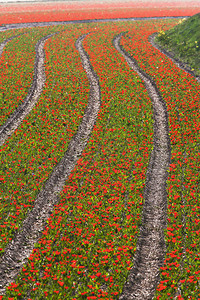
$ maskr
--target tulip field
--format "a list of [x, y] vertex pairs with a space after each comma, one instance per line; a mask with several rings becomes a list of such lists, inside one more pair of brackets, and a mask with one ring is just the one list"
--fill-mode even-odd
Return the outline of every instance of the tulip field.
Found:
[[41, 38], [54, 33], [44, 44], [45, 60], [45, 84], [36, 104], [11, 135], [0, 145], [0, 259], [7, 247], [34, 206], [35, 199], [53, 170], [61, 160], [82, 121], [88, 101], [90, 84], [75, 43], [80, 36], [87, 34], [82, 43], [83, 47], [89, 58], [91, 66], [98, 77], [101, 94], [101, 104], [96, 121], [85, 148], [59, 195], [59, 199], [46, 223], [40, 238], [15, 278], [6, 288], [5, 294], [0, 294], [0, 299], [65, 299], [69, 300], [96, 299], [118, 299], [133, 263], [141, 221], [146, 171], [153, 146], [153, 108], [143, 80], [129, 66], [122, 55], [113, 46], [113, 38], [122, 32], [121, 45], [137, 62], [140, 68], [153, 78], [167, 107], [169, 122], [171, 149], [171, 161], [167, 183], [168, 204], [167, 211], [167, 227], [165, 231], [166, 253], [154, 299], [200, 299], [199, 215], [200, 207], [199, 201], [200, 145], [199, 136], [200, 122], [200, 85], [194, 77], [182, 70], [150, 43], [149, 38], [153, 33], [169, 29], [178, 24], [179, 19], [162, 19], [85, 23], [13, 29], [0, 32], [0, 43], [11, 37], [16, 36], [5, 45], [0, 58], [1, 69], [0, 86], [0, 127], [4, 124], [8, 118], [24, 100], [34, 79], [35, 47]]

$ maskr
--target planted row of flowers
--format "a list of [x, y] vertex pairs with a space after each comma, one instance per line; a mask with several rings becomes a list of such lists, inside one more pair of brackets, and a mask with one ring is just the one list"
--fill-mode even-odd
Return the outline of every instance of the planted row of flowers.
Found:
[[[33, 80], [35, 57], [35, 46], [38, 40], [39, 40], [44, 36], [55, 30], [48, 27], [43, 28], [38, 28], [34, 30], [29, 29], [21, 29], [17, 31], [13, 32], [11, 36], [13, 36], [21, 33], [21, 35], [15, 38], [7, 43], [0, 58], [1, 70], [0, 87], [1, 85], [0, 94], [0, 126], [3, 125], [11, 113], [13, 113], [18, 106], [23, 102], [31, 85]], [[8, 34], [1, 33], [1, 35], [5, 41], [7, 34], [8, 36]], [[11, 31], [7, 31], [10, 33]]]
[[159, 21], [136, 22], [122, 39], [122, 45], [138, 62], [138, 63], [149, 75], [153, 77], [163, 97], [167, 104], [169, 117], [170, 133], [172, 152], [172, 157], [170, 171], [168, 179], [168, 227], [166, 233], [167, 253], [164, 266], [162, 270], [161, 282], [157, 289], [156, 299], [174, 299], [175, 295], [179, 299], [196, 299], [200, 296], [199, 291], [199, 285], [200, 281], [199, 272], [199, 213], [199, 182], [198, 178], [199, 170], [199, 118], [200, 91], [198, 82], [190, 75], [181, 70], [172, 63], [169, 58], [162, 54], [148, 42], [148, 38], [153, 32], [157, 31], [161, 28], [165, 30], [171, 26], [171, 21], [164, 20], [161, 25]]
[[[87, 99], [89, 87], [87, 77], [83, 70], [79, 54], [75, 47], [75, 42], [79, 35], [86, 32], [87, 28], [69, 26], [65, 28], [61, 27], [52, 27], [49, 31], [62, 31], [48, 40], [45, 44], [46, 59], [45, 64], [46, 80], [42, 95], [30, 114], [24, 119], [22, 123], [15, 132], [0, 149], [1, 171], [0, 169], [1, 189], [1, 218], [0, 222], [1, 234], [1, 252], [19, 227], [25, 216], [28, 210], [32, 208], [38, 192], [54, 167], [60, 159], [67, 148], [70, 139], [76, 131], [84, 112], [84, 109], [87, 104]], [[42, 36], [47, 33], [47, 28], [40, 28]], [[32, 29], [34, 37], [34, 31], [37, 36], [37, 29]]]
[[25, 30], [21, 28], [20, 30], [16, 30], [16, 29], [4, 31], [0, 32], [0, 44], [4, 42], [6, 39], [11, 38], [11, 37], [16, 35], [21, 34], [25, 31], [27, 31], [25, 28]]
[[61, 195], [61, 199], [48, 221], [48, 225], [43, 234], [43, 238], [39, 241], [17, 279], [8, 289], [6, 296], [21, 299], [25, 295], [33, 299], [40, 299], [44, 297], [56, 299], [117, 299], [125, 281], [132, 263], [132, 258], [134, 254], [142, 207], [145, 174], [152, 145], [153, 125], [151, 103], [143, 83], [137, 74], [130, 70], [124, 59], [115, 49], [112, 44], [113, 37], [126, 28], [126, 24], [110, 23], [112, 24], [84, 25], [85, 29], [90, 27], [92, 32], [83, 42], [84, 47], [90, 57], [91, 63], [98, 76], [101, 88], [102, 104], [95, 127], [85, 150], [75, 169], [71, 175]]

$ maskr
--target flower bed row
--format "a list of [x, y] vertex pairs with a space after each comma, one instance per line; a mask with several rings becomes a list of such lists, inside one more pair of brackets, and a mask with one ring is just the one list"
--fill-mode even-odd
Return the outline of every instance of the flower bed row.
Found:
[[[29, 89], [32, 84], [34, 71], [35, 55], [35, 46], [38, 40], [40, 40], [43, 36], [47, 35], [52, 31], [54, 31], [53, 28], [45, 27], [47, 28], [38, 28], [34, 30], [22, 29], [14, 32], [19, 32], [20, 36], [15, 38], [11, 41], [7, 43], [2, 54], [0, 58], [1, 70], [1, 74], [0, 83], [1, 87], [0, 92], [0, 126], [4, 124], [7, 119], [23, 101], [26, 96]], [[3, 32], [0, 36], [4, 38], [8, 35]], [[17, 34], [12, 33], [11, 37], [12, 36]]]
[[0, 44], [7, 39], [13, 36], [24, 33], [24, 31], [28, 31], [25, 29], [26, 30], [22, 29], [20, 30], [12, 29], [14, 30], [9, 30], [1, 32], [0, 33]]
[[[122, 40], [122, 44], [127, 51], [137, 60], [139, 64], [149, 75], [153, 77], [168, 107], [170, 127], [170, 134], [172, 149], [172, 158], [168, 182], [168, 226], [166, 234], [167, 252], [165, 263], [162, 270], [161, 282], [157, 289], [156, 299], [174, 299], [175, 295], [179, 299], [196, 299], [200, 296], [199, 291], [199, 251], [198, 247], [199, 241], [199, 182], [198, 178], [199, 170], [199, 161], [198, 157], [199, 151], [199, 119], [200, 91], [198, 82], [190, 75], [181, 70], [172, 63], [169, 58], [162, 54], [148, 42], [148, 36], [161, 28], [161, 24], [157, 21], [147, 21], [145, 22], [139, 22], [127, 32], [126, 36]], [[162, 28], [169, 29], [169, 21], [163, 21]]]

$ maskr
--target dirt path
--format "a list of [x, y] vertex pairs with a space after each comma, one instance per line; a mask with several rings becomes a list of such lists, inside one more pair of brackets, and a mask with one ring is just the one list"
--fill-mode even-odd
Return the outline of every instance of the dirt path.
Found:
[[45, 74], [44, 63], [45, 58], [44, 47], [45, 41], [57, 33], [53, 33], [46, 36], [39, 40], [35, 47], [36, 51], [36, 55], [34, 69], [34, 75], [32, 85], [28, 92], [28, 93], [22, 104], [17, 107], [13, 114], [11, 114], [4, 124], [0, 127], [0, 145], [1, 147], [8, 138], [17, 128], [21, 123], [26, 116], [26, 115], [30, 113], [30, 112], [37, 102], [43, 89], [45, 82], [46, 78]]
[[180, 16], [176, 17], [139, 17], [127, 18], [123, 18], [103, 19], [98, 19], [82, 20], [64, 21], [60, 21], [42, 22], [22, 23], [11, 24], [7, 24], [3, 26], [0, 26], [0, 32], [3, 31], [13, 29], [26, 28], [41, 27], [45, 26], [62, 25], [70, 24], [87, 23], [109, 22], [120, 21], [133, 21], [138, 20], [157, 19], [175, 19], [188, 18], [188, 16]]
[[78, 159], [86, 146], [96, 121], [101, 104], [101, 96], [99, 82], [97, 75], [93, 70], [90, 64], [89, 58], [82, 45], [82, 42], [86, 35], [82, 35], [76, 42], [76, 46], [81, 58], [82, 64], [87, 74], [89, 80], [90, 86], [88, 105], [86, 109], [81, 123], [76, 134], [74, 136], [70, 141], [68, 148], [64, 155], [64, 156], [52, 172], [45, 184], [43, 188], [39, 193], [37, 198], [35, 201], [35, 205], [24, 221], [21, 227], [5, 250], [4, 254], [0, 260], [0, 294], [4, 293], [6, 288], [14, 279], [18, 274], [24, 263], [25, 264], [34, 247], [34, 244], [39, 240], [46, 225], [46, 221], [50, 216], [54, 208], [54, 206], [59, 200], [59, 194], [62, 190], [71, 172], [74, 168]]
[[136, 61], [124, 50], [120, 44], [120, 40], [123, 32], [114, 38], [113, 43], [114, 47], [122, 54], [131, 68], [138, 73], [138, 74], [144, 82], [148, 93], [152, 100], [154, 124], [154, 145], [147, 170], [145, 187], [144, 192], [144, 203], [143, 208], [142, 221], [138, 238], [133, 268], [131, 269], [119, 300], [129, 300], [133, 299], [142, 300], [149, 300], [153, 298], [157, 285], [160, 279], [160, 267], [163, 265], [166, 249], [164, 237], [164, 229], [166, 228], [167, 208], [167, 197], [166, 184], [171, 157], [171, 150], [169, 134], [168, 117], [166, 104], [162, 98], [159, 91], [151, 77], [141, 70]]

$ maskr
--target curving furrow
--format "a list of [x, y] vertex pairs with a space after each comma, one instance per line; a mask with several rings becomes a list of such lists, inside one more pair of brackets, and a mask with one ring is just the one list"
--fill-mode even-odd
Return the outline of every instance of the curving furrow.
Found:
[[43, 89], [45, 82], [46, 76], [45, 78], [44, 59], [45, 61], [44, 45], [47, 39], [58, 33], [54, 33], [46, 36], [39, 40], [35, 47], [36, 51], [36, 56], [34, 68], [34, 73], [33, 82], [31, 87], [29, 90], [27, 95], [22, 104], [18, 106], [14, 113], [10, 115], [6, 122], [0, 127], [0, 146], [2, 146], [9, 137], [17, 128], [21, 123], [26, 116], [30, 112], [37, 102]]
[[80, 54], [82, 64], [87, 74], [90, 86], [88, 105], [86, 109], [81, 123], [76, 134], [74, 136], [70, 141], [68, 148], [64, 155], [64, 156], [55, 168], [46, 182], [45, 185], [38, 195], [37, 199], [35, 201], [35, 205], [24, 221], [21, 227], [13, 239], [7, 247], [0, 261], [0, 293], [4, 293], [6, 288], [15, 278], [31, 253], [35, 243], [36, 243], [41, 236], [46, 225], [46, 221], [52, 212], [56, 203], [59, 199], [59, 194], [62, 190], [71, 172], [75, 166], [86, 145], [95, 124], [101, 103], [101, 96], [99, 82], [97, 75], [93, 70], [90, 64], [89, 58], [82, 45], [83, 40], [87, 34], [86, 34], [77, 39], [76, 46]]
[[120, 44], [120, 40], [123, 32], [114, 38], [113, 43], [114, 47], [122, 54], [131, 68], [138, 73], [138, 74], [144, 82], [148, 93], [152, 101], [153, 107], [154, 129], [154, 146], [151, 154], [146, 176], [146, 180], [144, 192], [144, 202], [141, 226], [137, 244], [136, 253], [134, 259], [134, 263], [123, 289], [123, 291], [119, 299], [128, 300], [134, 299], [149, 300], [153, 297], [160, 278], [160, 268], [163, 264], [165, 255], [165, 248], [164, 229], [166, 229], [167, 203], [167, 198], [166, 183], [168, 176], [168, 172], [171, 156], [171, 150], [169, 134], [168, 117], [166, 105], [161, 96], [160, 93], [151, 77], [141, 70], [136, 61], [124, 50]]

